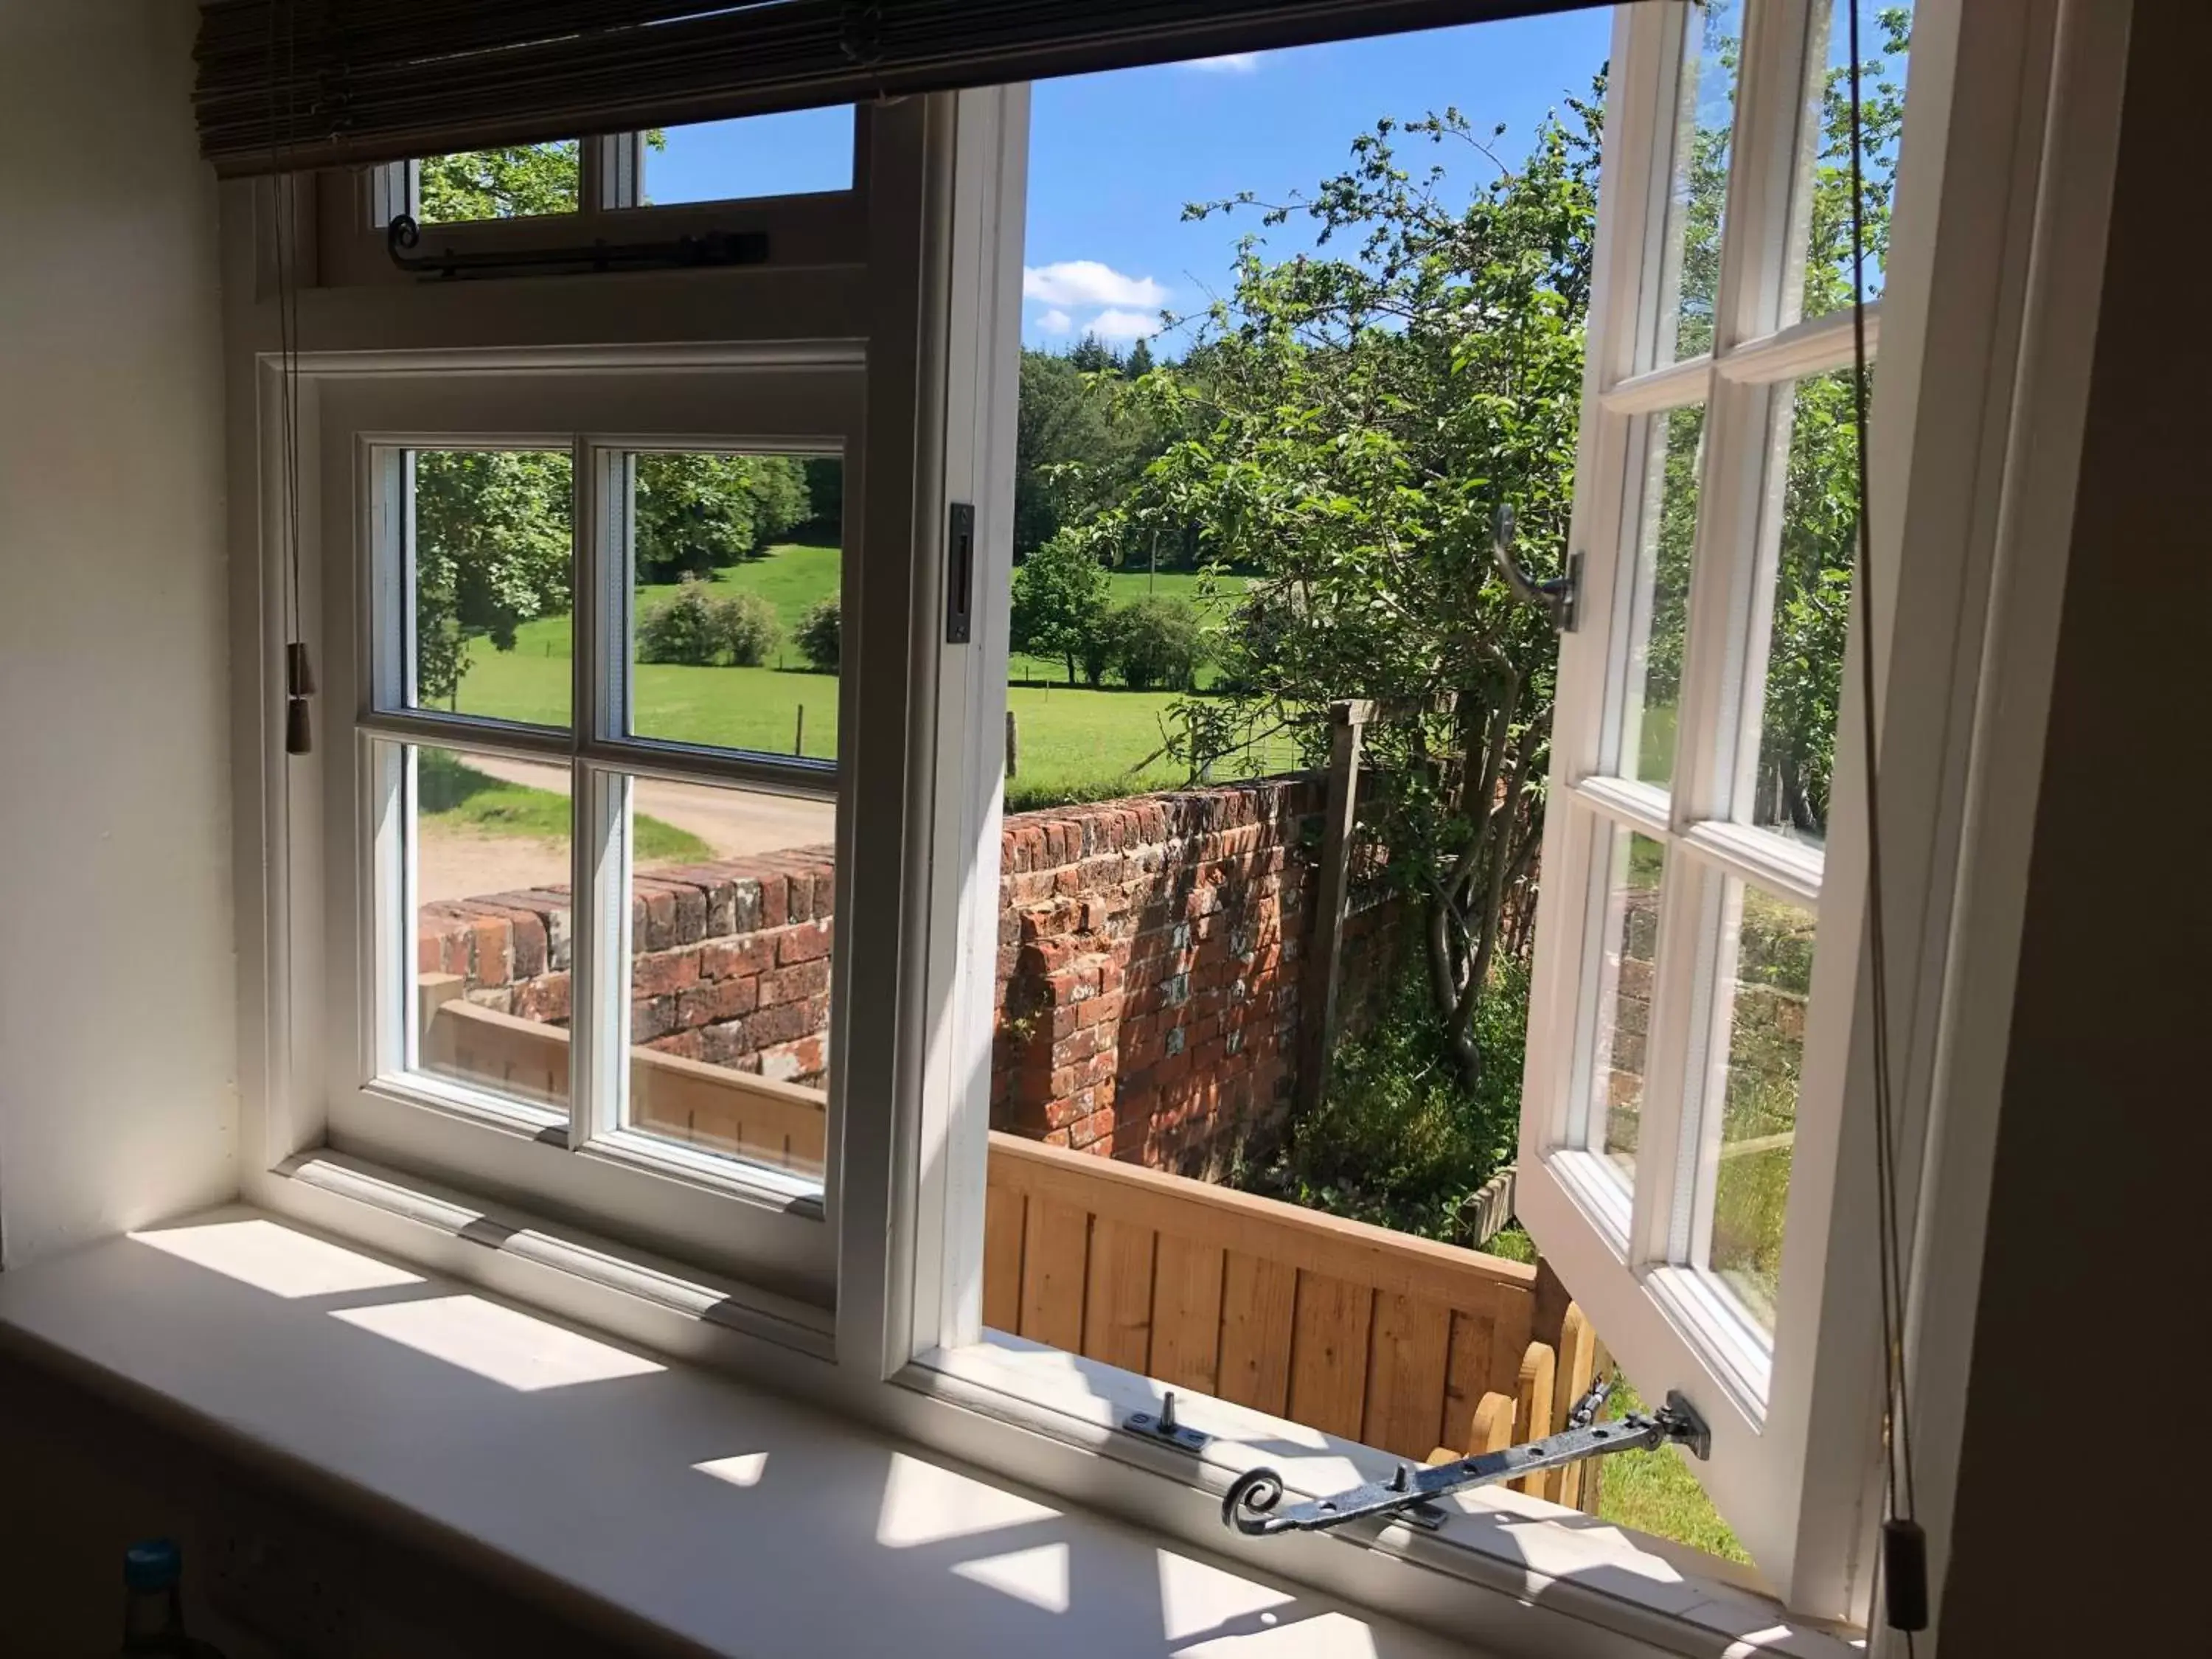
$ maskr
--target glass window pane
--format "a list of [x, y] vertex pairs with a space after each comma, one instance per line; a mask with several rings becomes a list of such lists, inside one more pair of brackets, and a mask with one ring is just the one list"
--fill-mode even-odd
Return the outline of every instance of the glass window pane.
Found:
[[625, 1121], [629, 1127], [698, 1150], [819, 1177], [823, 1169], [836, 813], [834, 801], [640, 778], [629, 786], [632, 884], [629, 974], [631, 1052]]
[[1656, 364], [1689, 359], [1712, 348], [1742, 27], [1742, 0], [1711, 0], [1690, 9], [1686, 21], [1663, 263], [1659, 272]]
[[850, 106], [834, 106], [674, 126], [647, 133], [641, 205], [664, 205], [844, 191], [851, 188], [854, 142], [854, 114]]
[[571, 719], [572, 461], [568, 451], [427, 450], [411, 453], [412, 543], [407, 550], [414, 598], [408, 684], [412, 707], [565, 727]]
[[1597, 935], [1589, 957], [1595, 980], [1589, 1017], [1592, 1022], [1589, 1089], [1589, 1145], [1613, 1161], [1632, 1184], [1644, 1094], [1665, 849], [1660, 842], [1615, 825], [1602, 832], [1609, 842], [1594, 866], [1592, 919]]
[[1828, 16], [1816, 16], [1804, 157], [1793, 235], [1793, 252], [1802, 262], [1802, 294], [1784, 322], [1825, 315], [1849, 305], [1852, 296], [1849, 16], [1855, 3], [1859, 18], [1862, 100], [1862, 166], [1868, 299], [1878, 298], [1883, 289], [1913, 14], [1911, 0], [1832, 0]]
[[572, 140], [447, 154], [418, 161], [418, 220], [424, 223], [451, 223], [571, 213], [578, 210], [580, 174], [579, 141]]
[[1800, 380], [1786, 389], [1788, 403], [1777, 399], [1778, 417], [1790, 422], [1770, 611], [1765, 620], [1764, 685], [1746, 787], [1739, 788], [1739, 818], [1817, 845], [1825, 842], [1846, 638], [1850, 622], [1857, 519], [1856, 481], [1856, 426], [1853, 372], [1847, 368]]
[[409, 1013], [415, 1069], [527, 1105], [564, 1110], [568, 1096], [570, 812], [568, 769], [428, 747], [408, 750], [408, 799], [414, 858], [410, 880], [416, 956]]
[[1731, 918], [1733, 974], [1727, 986], [1728, 1032], [1720, 1139], [1707, 1264], [1763, 1328], [1773, 1328], [1815, 938], [1815, 915], [1801, 906], [1731, 882], [1727, 902]]
[[633, 574], [631, 735], [785, 756], [834, 758], [837, 730], [842, 468], [838, 458], [652, 452], [629, 456]]
[[1692, 559], [1697, 529], [1705, 410], [1701, 404], [1650, 417], [1643, 505], [1638, 524], [1627, 659], [1614, 771], [1662, 787], [1671, 784], [1677, 744], [1676, 727], [1687, 625]]

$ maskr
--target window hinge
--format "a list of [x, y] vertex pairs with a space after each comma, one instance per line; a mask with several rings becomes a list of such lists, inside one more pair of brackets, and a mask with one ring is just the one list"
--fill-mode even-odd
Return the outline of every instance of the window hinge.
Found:
[[1563, 575], [1542, 580], [1533, 577], [1519, 565], [1513, 551], [1514, 517], [1510, 505], [1500, 504], [1493, 520], [1493, 560], [1512, 597], [1546, 611], [1557, 632], [1575, 632], [1579, 623], [1579, 602], [1584, 556], [1578, 550], [1569, 553]]
[[1401, 1462], [1389, 1480], [1277, 1510], [1285, 1490], [1281, 1474], [1271, 1467], [1255, 1468], [1237, 1478], [1224, 1497], [1224, 1524], [1249, 1535], [1327, 1530], [1360, 1518], [1394, 1515], [1432, 1530], [1445, 1516], [1432, 1501], [1446, 1495], [1613, 1453], [1680, 1443], [1702, 1460], [1710, 1455], [1711, 1435], [1703, 1419], [1679, 1392], [1669, 1392], [1665, 1407], [1650, 1413], [1633, 1413], [1603, 1425], [1595, 1420], [1611, 1388], [1602, 1379], [1593, 1385], [1570, 1412], [1567, 1429], [1547, 1437], [1441, 1465], [1416, 1468]]

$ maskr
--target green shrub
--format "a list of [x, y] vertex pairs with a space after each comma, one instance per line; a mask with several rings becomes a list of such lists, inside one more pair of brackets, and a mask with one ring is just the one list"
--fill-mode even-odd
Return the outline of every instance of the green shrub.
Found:
[[775, 606], [763, 596], [747, 592], [717, 597], [697, 578], [686, 575], [674, 595], [649, 608], [636, 624], [636, 650], [640, 662], [704, 666], [727, 661], [739, 666], [759, 666], [774, 649], [781, 633]]
[[707, 665], [714, 662], [718, 650], [713, 603], [704, 583], [687, 575], [680, 583], [676, 594], [648, 608], [638, 620], [635, 629], [637, 658], [642, 663]]
[[1186, 604], [1161, 596], [1146, 595], [1114, 610], [1106, 622], [1109, 653], [1131, 689], [1191, 690], [1206, 653], [1206, 640], [1196, 613]]
[[735, 666], [759, 666], [774, 653], [781, 637], [780, 620], [775, 605], [763, 595], [751, 592], [739, 592], [713, 601], [714, 625], [718, 647]]
[[817, 602], [805, 614], [795, 639], [799, 650], [817, 672], [836, 672], [840, 664], [841, 640], [841, 611], [839, 598], [834, 594]]
[[1469, 1199], [1511, 1158], [1516, 1141], [1528, 990], [1526, 968], [1510, 961], [1497, 968], [1474, 1017], [1482, 1080], [1470, 1088], [1456, 1065], [1419, 963], [1402, 970], [1369, 1029], [1334, 1050], [1328, 1092], [1317, 1109], [1291, 1124], [1286, 1143], [1274, 1162], [1237, 1183], [1310, 1207], [1453, 1243], [1468, 1244], [1464, 1209]]

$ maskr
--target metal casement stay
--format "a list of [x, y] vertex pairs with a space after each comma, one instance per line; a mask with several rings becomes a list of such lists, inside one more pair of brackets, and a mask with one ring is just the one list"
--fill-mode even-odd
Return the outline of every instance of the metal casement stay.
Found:
[[475, 277], [594, 273], [618, 270], [678, 269], [759, 264], [769, 258], [769, 237], [761, 231], [717, 232], [622, 244], [595, 240], [588, 245], [559, 247], [413, 253], [422, 239], [423, 228], [413, 216], [404, 214], [392, 217], [386, 228], [386, 252], [396, 268], [418, 276], [448, 280]]
[[1678, 1390], [1668, 1394], [1665, 1406], [1652, 1413], [1632, 1413], [1612, 1422], [1594, 1421], [1609, 1390], [1609, 1383], [1595, 1383], [1570, 1413], [1567, 1429], [1540, 1439], [1424, 1468], [1400, 1462], [1391, 1478], [1279, 1510], [1285, 1488], [1281, 1474], [1271, 1467], [1254, 1468], [1238, 1477], [1224, 1497], [1223, 1524], [1247, 1535], [1263, 1536], [1291, 1531], [1326, 1531], [1363, 1518], [1393, 1516], [1431, 1530], [1441, 1525], [1446, 1513], [1432, 1501], [1444, 1496], [1615, 1453], [1680, 1443], [1701, 1460], [1710, 1455], [1711, 1435], [1704, 1420]]

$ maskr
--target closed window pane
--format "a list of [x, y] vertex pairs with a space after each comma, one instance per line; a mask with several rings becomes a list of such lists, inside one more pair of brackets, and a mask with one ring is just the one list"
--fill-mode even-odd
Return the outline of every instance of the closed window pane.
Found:
[[852, 185], [854, 122], [851, 106], [836, 106], [678, 125], [646, 134], [641, 205], [663, 205], [845, 191]]
[[1592, 920], [1596, 936], [1589, 957], [1595, 981], [1589, 1003], [1591, 1024], [1588, 1087], [1589, 1146], [1612, 1161], [1632, 1184], [1638, 1155], [1666, 848], [1652, 838], [1615, 826], [1603, 832], [1608, 842], [1594, 868]]
[[1656, 364], [1692, 358], [1712, 349], [1742, 27], [1742, 0], [1712, 0], [1688, 10], [1664, 254], [1659, 270]]
[[1731, 883], [1728, 900], [1733, 928], [1733, 976], [1725, 988], [1728, 1024], [1719, 1149], [1707, 1265], [1764, 1328], [1773, 1328], [1815, 939], [1815, 915], [1799, 905]]
[[629, 782], [632, 883], [627, 982], [630, 1000], [626, 1127], [698, 1151], [792, 1171], [818, 1181], [824, 1164], [836, 815], [833, 800], [641, 778]]
[[413, 599], [407, 680], [410, 706], [552, 726], [568, 726], [572, 696], [573, 466], [568, 451], [459, 449], [410, 453], [412, 539], [407, 550]]
[[417, 163], [419, 221], [424, 223], [450, 223], [506, 219], [576, 212], [580, 179], [579, 142], [568, 140], [454, 153], [424, 158]]
[[1848, 17], [1855, 5], [1859, 19], [1862, 102], [1861, 148], [1867, 298], [1876, 299], [1883, 290], [1913, 15], [1911, 0], [1831, 0], [1829, 15], [1819, 20], [1814, 58], [1792, 252], [1802, 262], [1802, 297], [1796, 314], [1814, 319], [1844, 307], [1853, 298]]
[[526, 1106], [564, 1111], [569, 1093], [570, 817], [567, 769], [425, 746], [405, 750], [404, 795], [414, 854], [405, 906], [415, 955], [408, 1014], [414, 1070]]
[[833, 759], [836, 750], [841, 626], [842, 464], [839, 458], [667, 452], [627, 456], [633, 597], [629, 732], [636, 737], [789, 757]]
[[1668, 787], [1674, 777], [1693, 546], [1696, 538], [1705, 410], [1700, 404], [1649, 417], [1643, 503], [1638, 524], [1626, 670], [1616, 740], [1618, 757], [1613, 769], [1646, 782]]
[[1853, 372], [1847, 368], [1797, 380], [1776, 401], [1779, 417], [1790, 421], [1779, 529], [1765, 631], [1763, 683], [1747, 788], [1740, 793], [1739, 818], [1818, 846], [1826, 842], [1844, 653], [1850, 618], [1858, 520], [1856, 471], [1857, 431]]

